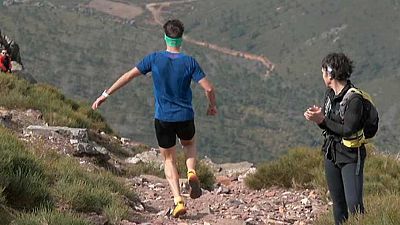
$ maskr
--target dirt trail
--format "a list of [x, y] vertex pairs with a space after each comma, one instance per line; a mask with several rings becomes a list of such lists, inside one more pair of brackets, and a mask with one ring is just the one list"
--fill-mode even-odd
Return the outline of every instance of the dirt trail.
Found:
[[[262, 63], [267, 69], [265, 77], [269, 77], [272, 71], [274, 70], [275, 66], [266, 56], [261, 55], [257, 55], [246, 52], [230, 49], [206, 42], [193, 39], [186, 35], [182, 38], [186, 41], [193, 44], [214, 50], [221, 53], [237, 57], [245, 58], [245, 59]], [[182, 0], [180, 1], [173, 1], [154, 3], [150, 3], [146, 5], [146, 9], [151, 12], [156, 23], [162, 26], [163, 24], [163, 19], [161, 15], [163, 8], [170, 6], [173, 4], [180, 4], [192, 2], [197, 0]]]
[[128, 5], [123, 3], [115, 2], [107, 0], [93, 0], [87, 4], [87, 7], [92, 8], [101, 12], [102, 12], [118, 17], [125, 19], [129, 19], [130, 20], [135, 18], [143, 13], [143, 9], [142, 8], [135, 5]]

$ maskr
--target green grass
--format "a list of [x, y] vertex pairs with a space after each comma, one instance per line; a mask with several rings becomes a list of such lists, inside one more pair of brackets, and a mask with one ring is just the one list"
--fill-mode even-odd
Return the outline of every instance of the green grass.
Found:
[[[132, 201], [138, 201], [137, 196], [123, 184], [123, 179], [113, 176], [110, 172], [98, 171], [87, 172], [81, 168], [76, 160], [67, 158], [60, 157], [58, 158], [53, 158], [54, 166], [48, 168], [52, 171], [56, 171], [57, 172], [50, 175], [56, 179], [54, 187], [54, 194], [60, 202], [64, 202], [73, 209], [80, 212], [96, 212], [100, 213], [111, 205], [117, 205], [118, 198], [115, 198], [114, 195], [126, 196], [126, 198]], [[123, 209], [126, 207], [122, 203], [121, 208]]]
[[[114, 224], [118, 224], [121, 219], [128, 219], [129, 201], [133, 202], [138, 201], [137, 195], [124, 184], [124, 178], [119, 178], [108, 172], [101, 169], [93, 169], [89, 171], [81, 166], [76, 159], [61, 155], [52, 150], [44, 149], [40, 146], [32, 146], [28, 148], [22, 143], [9, 131], [4, 128], [0, 127], [0, 220], [5, 221], [10, 221], [13, 215], [17, 217], [11, 224], [57, 224], [57, 220], [63, 220], [61, 224], [89, 224], [83, 220], [77, 217], [77, 212], [94, 212], [105, 215]], [[55, 208], [60, 204], [68, 213], [64, 215], [57, 213]], [[8, 210], [12, 208], [12, 212], [19, 211], [21, 215], [15, 215]]]
[[124, 200], [121, 196], [114, 195], [112, 199], [111, 204], [108, 204], [104, 210], [104, 212], [108, 219], [111, 224], [118, 224], [121, 220], [129, 218], [129, 208], [125, 201]]
[[26, 109], [31, 108], [40, 110], [43, 113], [45, 121], [52, 125], [85, 128], [90, 128], [96, 130], [102, 130], [111, 134], [112, 131], [103, 118], [99, 113], [92, 110], [89, 104], [82, 103], [78, 103], [67, 98], [62, 94], [56, 88], [49, 85], [41, 84], [31, 84], [22, 79], [19, 79], [13, 76], [1, 74], [0, 79], [1, 94], [0, 105], [10, 109]]
[[323, 181], [324, 179], [322, 175], [322, 153], [317, 149], [301, 148], [290, 149], [286, 155], [284, 155], [275, 161], [264, 163], [258, 166], [256, 173], [248, 176], [245, 180], [246, 185], [254, 189], [268, 188], [272, 186], [278, 186], [288, 188], [292, 187], [297, 188], [302, 188], [321, 187], [321, 183], [315, 181]]
[[63, 213], [51, 210], [42, 210], [28, 214], [23, 214], [16, 218], [10, 225], [45, 225], [43, 224], [50, 225], [90, 225], [91, 223], [84, 219], [78, 216], [74, 215], [70, 213]]
[[5, 196], [3, 193], [4, 189], [4, 187], [0, 186], [0, 205], [5, 204], [6, 201]]
[[14, 218], [14, 216], [10, 213], [6, 207], [0, 204], [0, 221], [4, 224], [9, 224]]
[[[393, 193], [389, 194], [370, 195], [365, 198], [365, 206], [366, 214], [360, 215], [350, 216], [349, 220], [342, 225], [396, 225], [400, 223], [400, 213], [399, 215], [400, 206], [399, 205], [400, 197], [399, 193]], [[332, 211], [328, 212], [330, 213], [325, 214], [320, 217], [315, 221], [314, 225], [320, 225], [333, 224], [333, 218]]]
[[399, 161], [395, 159], [393, 155], [384, 155], [378, 154], [376, 155], [371, 151], [366, 161], [365, 168], [365, 180], [364, 187], [365, 193], [374, 195], [379, 194], [384, 195], [394, 193], [400, 193], [400, 175], [399, 173], [400, 169], [400, 165]]
[[41, 206], [51, 204], [52, 200], [50, 194], [49, 181], [46, 175], [43, 163], [38, 160], [33, 154], [26, 150], [22, 143], [8, 131], [1, 127], [0, 128], [0, 185], [2, 192], [1, 202], [5, 202], [12, 207], [20, 209], [31, 210]]
[[156, 164], [151, 163], [147, 163], [139, 162], [139, 163], [132, 165], [126, 165], [126, 170], [124, 174], [124, 176], [128, 177], [132, 177], [139, 176], [143, 174], [152, 175], [160, 177], [164, 177], [164, 171], [159, 168]]

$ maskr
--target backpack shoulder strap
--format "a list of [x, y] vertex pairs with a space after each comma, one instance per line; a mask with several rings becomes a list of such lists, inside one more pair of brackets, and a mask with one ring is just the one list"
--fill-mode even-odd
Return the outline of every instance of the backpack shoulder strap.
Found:
[[333, 91], [332, 89], [327, 89], [324, 96], [324, 112], [325, 116], [329, 116], [328, 115], [331, 110], [331, 99]]
[[[344, 119], [344, 114], [346, 110], [347, 109], [348, 103], [353, 97], [357, 96], [357, 95], [362, 97], [363, 99], [364, 97], [363, 92], [360, 90], [354, 87], [351, 87], [345, 94], [343, 97], [342, 101], [340, 103], [339, 113], [342, 120]], [[369, 96], [368, 93], [367, 95]]]
[[370, 102], [371, 102], [372, 105], [375, 105], [373, 101], [372, 102], [372, 98], [367, 92], [357, 89], [357, 90], [362, 96], [362, 97]]

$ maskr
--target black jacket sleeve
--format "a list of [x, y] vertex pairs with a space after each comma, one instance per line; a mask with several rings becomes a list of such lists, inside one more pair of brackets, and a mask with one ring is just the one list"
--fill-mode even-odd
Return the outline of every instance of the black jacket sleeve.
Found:
[[344, 119], [343, 124], [340, 123], [327, 118], [319, 126], [324, 129], [338, 136], [343, 137], [348, 137], [360, 130], [362, 127], [362, 121], [363, 103], [362, 96], [357, 95], [350, 99], [348, 103], [348, 107], [344, 114]]

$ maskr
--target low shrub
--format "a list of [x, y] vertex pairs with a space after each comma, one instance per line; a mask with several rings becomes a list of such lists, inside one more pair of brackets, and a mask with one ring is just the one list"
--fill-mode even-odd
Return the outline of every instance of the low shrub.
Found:
[[70, 214], [71, 213], [63, 213], [51, 210], [40, 210], [40, 211], [29, 214], [22, 214], [12, 221], [10, 225], [45, 225], [43, 224], [50, 225], [90, 225], [91, 223], [84, 219], [78, 216]]
[[296, 148], [288, 151], [289, 152], [278, 159], [279, 160], [264, 163], [258, 166], [256, 173], [250, 175], [244, 180], [247, 186], [253, 189], [258, 189], [267, 188], [273, 186], [277, 186], [289, 188], [292, 187], [302, 187], [306, 188], [315, 187], [322, 187], [324, 180], [322, 163], [323, 159], [321, 152], [317, 149], [305, 148]]

